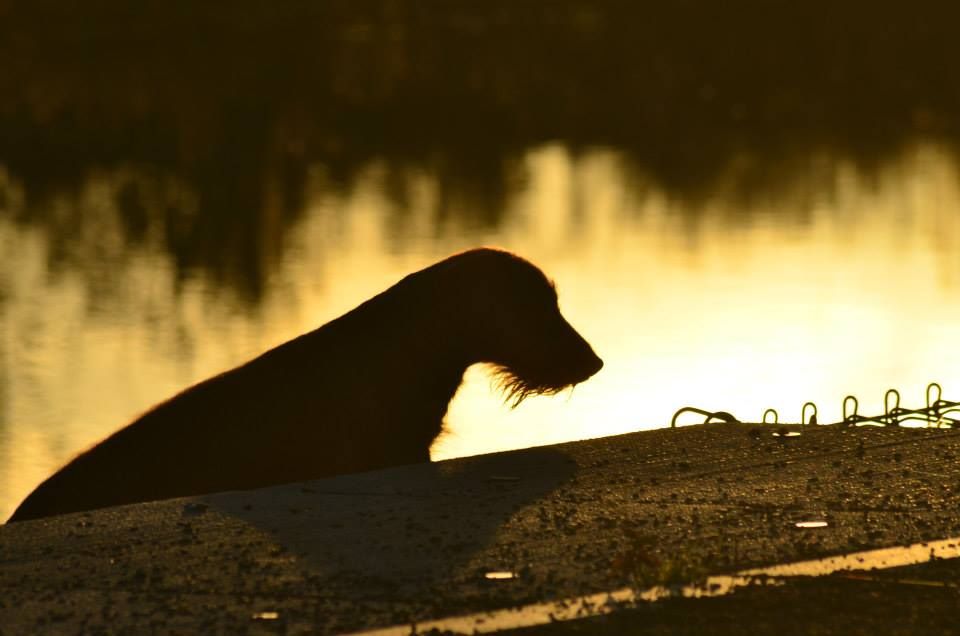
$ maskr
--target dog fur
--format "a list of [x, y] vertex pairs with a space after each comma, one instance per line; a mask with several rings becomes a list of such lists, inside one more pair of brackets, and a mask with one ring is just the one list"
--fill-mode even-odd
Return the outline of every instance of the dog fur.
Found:
[[124, 504], [228, 490], [249, 489], [429, 460], [429, 447], [442, 429], [445, 413], [467, 367], [475, 363], [492, 363], [509, 400], [515, 405], [531, 394], [552, 394], [585, 380], [602, 368], [602, 361], [560, 314], [554, 286], [536, 266], [508, 252], [483, 248], [458, 254], [413, 274], [336, 320], [267, 352], [249, 362], [185, 390], [72, 460], [30, 494], [11, 517], [10, 522]]

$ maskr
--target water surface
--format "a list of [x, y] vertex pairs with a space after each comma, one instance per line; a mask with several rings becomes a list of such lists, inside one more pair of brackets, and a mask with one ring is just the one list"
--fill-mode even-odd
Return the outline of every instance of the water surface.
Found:
[[[0, 165], [0, 517], [5, 517], [28, 491], [63, 462], [174, 392], [332, 319], [411, 272], [457, 251], [479, 245], [501, 246], [533, 260], [557, 282], [562, 310], [607, 363], [599, 375], [569, 392], [507, 408], [482, 368], [472, 368], [449, 411], [448, 430], [431, 452], [438, 459], [665, 426], [677, 409], [688, 404], [731, 411], [741, 419], [759, 421], [766, 407], [778, 408], [781, 420], [798, 421], [803, 401], [816, 401], [822, 422], [838, 420], [843, 396], [858, 394], [862, 413], [880, 412], [885, 389], [899, 387], [906, 407], [922, 405], [925, 384], [937, 379], [952, 400], [960, 391], [960, 215], [960, 165], [947, 146], [919, 138], [899, 152], [868, 164], [834, 150], [806, 150], [771, 159], [737, 151], [696, 188], [670, 186], [618, 146], [545, 143], [508, 151], [463, 166], [438, 155], [414, 162], [389, 156], [369, 156], [344, 173], [331, 163], [311, 161], [291, 179], [285, 167], [266, 164], [251, 213], [224, 204], [174, 169], [122, 162], [38, 185]], [[242, 215], [254, 231], [234, 232], [230, 213], [215, 215], [218, 206]]]

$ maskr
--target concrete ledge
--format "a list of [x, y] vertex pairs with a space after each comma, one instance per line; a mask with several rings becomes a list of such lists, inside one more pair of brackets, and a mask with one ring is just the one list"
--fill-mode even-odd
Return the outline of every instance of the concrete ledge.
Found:
[[[718, 424], [661, 430], [387, 470], [259, 490], [127, 506], [0, 527], [0, 634], [150, 633], [335, 633], [362, 630], [599, 592], [651, 579], [705, 571], [720, 572], [863, 549], [960, 535], [960, 431], [808, 427], [797, 437], [773, 436], [785, 427]], [[805, 530], [794, 523], [825, 519], [827, 527]], [[516, 578], [488, 579], [487, 572], [513, 572]]]

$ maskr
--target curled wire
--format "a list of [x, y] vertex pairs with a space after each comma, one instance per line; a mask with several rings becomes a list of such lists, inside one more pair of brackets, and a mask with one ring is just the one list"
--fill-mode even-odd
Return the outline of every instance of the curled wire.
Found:
[[[832, 424], [844, 426], [901, 426], [905, 421], [914, 420], [923, 422], [929, 427], [960, 428], [960, 403], [942, 399], [942, 386], [932, 381], [926, 388], [926, 404], [924, 408], [916, 409], [907, 409], [900, 406], [901, 398], [899, 391], [891, 387], [884, 395], [884, 414], [875, 416], [863, 416], [858, 413], [859, 401], [854, 395], [847, 395], [842, 401], [842, 419]], [[671, 422], [671, 428], [676, 428], [679, 417], [685, 413], [694, 413], [704, 416], [704, 424], [713, 422], [724, 423], [740, 423], [741, 421], [727, 411], [711, 411], [690, 406], [686, 406], [678, 410], [674, 415]], [[818, 425], [816, 404], [808, 401], [802, 405], [800, 425]], [[779, 417], [776, 409], [768, 408], [763, 413], [761, 424], [779, 424]]]
[[[801, 415], [801, 425], [817, 425], [817, 406], [812, 402], [808, 401], [802, 406]], [[813, 410], [808, 420], [806, 413], [809, 406]]]
[[[842, 425], [854, 425], [863, 420], [863, 418], [857, 414], [859, 403], [856, 397], [852, 395], [849, 395], [844, 398], [842, 408]], [[852, 409], [849, 415], [847, 411], [848, 407], [848, 403], [852, 403]]]
[[[892, 388], [886, 392], [884, 397], [885, 423], [890, 426], [899, 426], [900, 416], [909, 412], [900, 408], [900, 394], [896, 389]], [[896, 399], [892, 408], [889, 403], [891, 395]]]
[[695, 407], [688, 407], [680, 408], [674, 415], [671, 422], [671, 428], [676, 428], [678, 419], [681, 414], [688, 412], [696, 413], [705, 416], [704, 424], [714, 421], [733, 423], [740, 423], [740, 421], [731, 414], [724, 411], [709, 411]]

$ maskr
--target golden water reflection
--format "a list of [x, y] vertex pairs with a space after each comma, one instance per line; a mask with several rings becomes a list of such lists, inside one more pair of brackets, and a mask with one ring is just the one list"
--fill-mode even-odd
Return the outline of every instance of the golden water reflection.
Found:
[[[685, 404], [730, 411], [741, 419], [760, 420], [765, 408], [778, 408], [781, 421], [798, 421], [804, 401], [817, 402], [820, 422], [839, 420], [843, 396], [856, 393], [863, 413], [881, 412], [886, 388], [900, 388], [905, 406], [922, 405], [926, 383], [938, 380], [951, 400], [960, 390], [960, 197], [960, 171], [955, 157], [935, 144], [917, 144], [893, 160], [867, 170], [831, 154], [796, 157], [776, 180], [748, 186], [757, 169], [750, 156], [735, 157], [714, 184], [690, 196], [666, 191], [615, 149], [574, 150], [556, 143], [513, 156], [500, 198], [505, 209], [490, 212], [484, 199], [459, 196], [438, 172], [371, 160], [346, 187], [334, 187], [325, 165], [309, 169], [299, 219], [283, 232], [265, 224], [259, 238], [269, 274], [260, 301], [253, 307], [203, 271], [178, 272], [161, 240], [171, 217], [147, 212], [136, 246], [123, 242], [117, 192], [143, 175], [130, 167], [92, 174], [77, 190], [39, 203], [49, 218], [68, 220], [69, 236], [52, 235], [47, 226], [18, 221], [29, 202], [16, 178], [0, 170], [0, 516], [5, 517], [29, 490], [65, 460], [171, 393], [343, 313], [404, 275], [458, 250], [485, 243], [512, 249], [540, 265], [558, 284], [562, 310], [605, 360], [603, 372], [570, 393], [529, 400], [515, 410], [507, 409], [480, 368], [471, 369], [449, 412], [449, 431], [432, 449], [436, 459], [661, 427]], [[196, 207], [188, 186], [169, 175], [150, 179], [151, 200], [162, 209]]]

